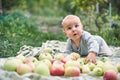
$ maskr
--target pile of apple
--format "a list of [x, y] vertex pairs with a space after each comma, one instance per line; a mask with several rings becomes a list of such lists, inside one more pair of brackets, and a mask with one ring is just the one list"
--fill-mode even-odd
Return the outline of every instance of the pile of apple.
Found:
[[85, 58], [81, 57], [80, 56], [78, 53], [72, 52], [71, 54], [67, 55], [65, 55], [61, 53], [57, 53], [53, 56], [49, 50], [48, 51], [44, 51], [42, 54], [41, 52], [37, 58], [32, 56], [30, 57], [26, 57], [22, 55], [19, 55], [15, 57], [9, 58], [7, 58], [3, 66], [3, 69], [7, 71], [14, 71], [21, 75], [28, 73], [36, 73], [45, 76], [62, 76], [71, 77], [80, 76], [80, 74], [91, 74], [98, 77], [101, 76], [105, 77], [104, 78], [104, 80], [110, 80], [106, 78], [110, 78], [111, 76], [116, 77], [112, 80], [117, 80], [117, 75], [120, 71], [120, 63], [115, 64], [110, 61], [108, 57], [101, 57], [97, 60], [96, 64], [90, 63], [85, 63]]

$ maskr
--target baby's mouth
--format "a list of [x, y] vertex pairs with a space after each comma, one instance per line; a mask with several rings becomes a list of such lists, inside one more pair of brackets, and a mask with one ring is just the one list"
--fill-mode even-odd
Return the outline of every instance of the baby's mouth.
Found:
[[74, 36], [78, 35], [76, 34], [76, 33], [72, 35]]

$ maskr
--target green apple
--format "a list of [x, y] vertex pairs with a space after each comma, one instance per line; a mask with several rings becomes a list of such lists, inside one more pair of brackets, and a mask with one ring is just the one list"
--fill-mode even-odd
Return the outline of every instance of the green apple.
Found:
[[43, 53], [52, 53], [52, 49], [48, 47], [47, 47], [43, 49]]
[[44, 60], [40, 60], [44, 63], [50, 68], [52, 64], [50, 60], [46, 59], [42, 59]]
[[85, 65], [88, 65], [91, 71], [97, 66], [93, 63], [91, 62], [90, 62]]
[[23, 62], [24, 62], [26, 58], [26, 57], [22, 55], [18, 55], [18, 56], [15, 57], [19, 59], [22, 61]]
[[75, 60], [79, 62], [81, 66], [84, 65], [84, 61], [83, 58], [78, 58], [80, 59]]
[[16, 71], [16, 69], [19, 65], [20, 64], [23, 62], [19, 59], [15, 58], [8, 58], [5, 62], [3, 66], [3, 69], [9, 71]]
[[73, 56], [69, 55], [68, 54], [65, 58], [73, 60], [76, 60]]
[[75, 66], [70, 66], [66, 68], [65, 69], [65, 74], [64, 75], [68, 77], [75, 77], [80, 76], [80, 72], [81, 73], [79, 68]]
[[75, 66], [79, 68], [80, 68], [80, 63], [77, 61], [67, 61], [65, 64], [65, 68], [69, 66]]
[[104, 72], [108, 70], [112, 70], [116, 72], [117, 74], [118, 70], [117, 68], [116, 65], [110, 63], [112, 62], [108, 63], [110, 62], [105, 62], [105, 64], [103, 66], [103, 70]]
[[80, 58], [80, 54], [75, 52], [73, 52], [69, 55], [72, 56], [73, 59], [76, 60]]
[[36, 61], [38, 62], [34, 62], [35, 67], [42, 61]]
[[108, 64], [114, 65], [112, 62], [112, 61], [109, 60], [103, 63]]
[[120, 63], [118, 63], [116, 64], [118, 72], [120, 72]]
[[105, 64], [105, 63], [99, 60], [96, 62], [96, 66], [99, 67], [103, 68]]
[[36, 58], [32, 56], [28, 57], [24, 60], [24, 63], [34, 62], [33, 63], [38, 61], [37, 58]]
[[16, 70], [17, 73], [21, 75], [28, 73], [31, 73], [32, 72], [32, 68], [27, 64], [19, 64], [19, 65]]
[[48, 59], [49, 60], [53, 59], [51, 54], [47, 53], [41, 53], [39, 56], [39, 60]]
[[96, 65], [103, 65], [105, 63], [99, 60], [97, 60], [96, 63]]
[[109, 60], [108, 57], [101, 57], [100, 60], [104, 62], [108, 61]]
[[41, 74], [39, 75], [49, 76], [50, 75], [50, 71], [48, 67], [48, 65], [44, 64], [46, 63], [40, 62], [35, 68], [34, 73]]
[[81, 68], [82, 73], [87, 74], [90, 72], [90, 69], [88, 65], [83, 65]]
[[56, 54], [55, 53], [54, 59], [57, 60], [62, 60], [64, 58], [64, 54], [60, 53]]
[[93, 70], [93, 75], [96, 76], [102, 76], [103, 75], [103, 71], [101, 67], [95, 67]]

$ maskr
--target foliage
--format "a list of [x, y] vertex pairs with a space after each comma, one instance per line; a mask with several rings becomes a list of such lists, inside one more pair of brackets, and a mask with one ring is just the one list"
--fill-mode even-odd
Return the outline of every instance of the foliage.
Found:
[[119, 33], [120, 27], [116, 29], [114, 28], [115, 29], [110, 29], [104, 32], [102, 32], [98, 35], [100, 35], [105, 39], [108, 44], [108, 45], [115, 46], [120, 46], [120, 37]]
[[[109, 22], [109, 27], [106, 26], [101, 28], [103, 29], [101, 30], [100, 35], [103, 36], [108, 43], [109, 45], [116, 46], [120, 46], [120, 37], [119, 33], [120, 29], [120, 21], [119, 23], [120, 17], [118, 15], [114, 15], [113, 17], [112, 15], [112, 23], [110, 24]], [[108, 20], [109, 20], [109, 19], [108, 18]], [[110, 27], [110, 25], [111, 25], [111, 26]]]
[[25, 0], [11, 0], [13, 1], [9, 0], [2, 0], [2, 6], [3, 10], [10, 10], [17, 6], [23, 5], [24, 1]]
[[[29, 45], [34, 46], [38, 47], [36, 46], [41, 46], [42, 42], [45, 42], [47, 40], [55, 40], [53, 39], [65, 40], [65, 39], [62, 35], [61, 33], [61, 35], [57, 35], [57, 36], [55, 34], [49, 33], [44, 33], [40, 32], [39, 28], [30, 20], [31, 19], [27, 17], [22, 14], [25, 14], [20, 11], [15, 11], [13, 12], [8, 13], [5, 17], [4, 15], [4, 18], [0, 20], [0, 45], [1, 43], [0, 50], [0, 55], [1, 57], [14, 56], [16, 55], [16, 52], [18, 52], [19, 48], [24, 45]], [[56, 37], [54, 37], [55, 35]]]
[[14, 9], [26, 10], [30, 12], [31, 14], [45, 16], [59, 16], [65, 14], [65, 10], [64, 12], [63, 8], [59, 8], [58, 4], [59, 5], [62, 4], [63, 5], [64, 0], [60, 0], [59, 2], [59, 0], [55, 1], [51, 0], [34, 0], [36, 1], [32, 0], [14, 0], [10, 1], [4, 0], [2, 2], [3, 7], [2, 5], [3, 11], [6, 11]]
[[[100, 9], [103, 9], [106, 7], [106, 8], [109, 7], [105, 5], [107, 5], [109, 1], [107, 0], [89, 0], [91, 1], [85, 0], [73, 0], [71, 3], [71, 8], [74, 8], [76, 11], [77, 14], [79, 11], [85, 11], [89, 12], [97, 10], [96, 9], [96, 8], [97, 3], [100, 7]], [[101, 11], [102, 10], [100, 10], [100, 11]]]
[[[109, 45], [116, 46], [120, 46], [120, 37], [119, 33], [120, 29], [120, 23], [119, 19], [120, 21], [119, 13], [117, 16], [116, 14], [120, 12], [119, 7], [118, 8], [120, 1], [118, 0], [73, 0], [28, 0], [6, 0], [2, 0], [2, 7], [4, 11], [4, 14], [0, 20], [0, 56], [3, 57], [11, 56], [15, 56], [17, 51], [18, 51], [21, 46], [26, 45], [37, 46], [41, 46], [42, 42], [44, 42], [47, 40], [55, 40], [53, 39], [62, 40], [62, 41], [67, 39], [66, 38], [63, 34], [57, 34], [57, 35], [50, 32], [46, 33], [44, 33], [40, 32], [39, 26], [34, 23], [35, 22], [39, 23], [41, 28], [44, 24], [48, 26], [49, 27], [58, 25], [59, 27], [60, 25], [60, 20], [62, 20], [62, 16], [63, 17], [68, 14], [75, 14], [79, 16], [84, 26], [84, 29], [92, 33], [93, 34], [97, 34], [102, 36], [106, 41]], [[109, 5], [109, 1], [112, 1], [112, 18], [110, 18]], [[25, 10], [30, 12], [30, 14], [25, 12], [18, 11], [8, 12], [10, 10], [17, 10], [15, 9], [25, 11]], [[96, 13], [96, 7], [97, 3], [99, 6], [99, 13]], [[114, 24], [113, 22], [111, 28], [110, 26], [110, 21], [115, 22]], [[35, 16], [37, 17], [34, 20], [30, 17], [32, 17]], [[5, 14], [7, 10], [7, 12], [9, 13]], [[113, 26], [117, 26], [118, 27], [113, 27]]]
[[20, 9], [24, 9], [24, 10], [26, 9], [30, 11], [31, 13], [36, 12], [40, 10], [45, 8], [49, 8], [55, 10], [59, 10], [66, 11], [68, 13], [78, 14], [80, 10], [81, 11], [85, 11], [89, 12], [90, 11], [94, 11], [96, 10], [96, 6], [98, 3], [99, 7], [99, 10], [101, 14], [105, 8], [108, 9], [109, 9], [109, 5], [111, 2], [112, 8], [114, 11], [112, 12], [115, 12], [119, 14], [120, 14], [120, 10], [119, 5], [120, 7], [120, 1], [118, 0], [11, 0], [13, 1], [9, 0], [2, 0], [2, 6], [4, 10], [8, 10], [12, 9], [16, 7]]

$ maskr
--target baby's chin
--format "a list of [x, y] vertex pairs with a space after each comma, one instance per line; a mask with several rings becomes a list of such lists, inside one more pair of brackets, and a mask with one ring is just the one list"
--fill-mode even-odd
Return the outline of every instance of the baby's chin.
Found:
[[81, 35], [73, 35], [73, 38], [78, 39], [80, 39]]

